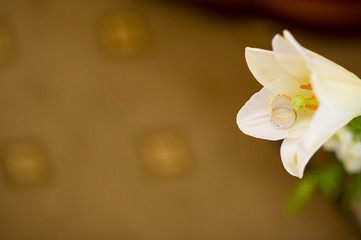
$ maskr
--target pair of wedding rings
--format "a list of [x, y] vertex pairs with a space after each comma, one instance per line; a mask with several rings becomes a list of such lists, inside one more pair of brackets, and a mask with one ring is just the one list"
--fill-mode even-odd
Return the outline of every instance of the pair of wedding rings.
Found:
[[269, 105], [270, 119], [271, 121], [276, 127], [281, 128], [288, 128], [292, 126], [296, 121], [297, 115], [291, 104], [292, 100], [290, 97], [284, 94], [277, 94], [270, 100]]

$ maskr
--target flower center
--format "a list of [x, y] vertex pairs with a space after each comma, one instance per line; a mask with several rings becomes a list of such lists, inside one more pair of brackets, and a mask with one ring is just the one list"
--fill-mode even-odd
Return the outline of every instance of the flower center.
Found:
[[[291, 104], [293, 109], [297, 111], [308, 109], [314, 111], [316, 111], [318, 107], [319, 104], [317, 99], [314, 94], [311, 98], [305, 98], [304, 96], [300, 95], [296, 95], [292, 97], [292, 99]], [[303, 89], [312, 91], [312, 86], [310, 83], [306, 85], [300, 85], [300, 88]]]

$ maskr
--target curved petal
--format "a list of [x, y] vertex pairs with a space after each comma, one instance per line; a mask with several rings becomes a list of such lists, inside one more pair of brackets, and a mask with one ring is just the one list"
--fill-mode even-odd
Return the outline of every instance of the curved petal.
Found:
[[285, 76], [273, 81], [263, 87], [270, 89], [272, 92], [277, 93], [282, 93], [292, 97], [299, 94], [307, 98], [310, 98], [313, 94], [313, 92], [308, 90], [302, 89], [300, 88], [300, 84], [301, 85], [299, 81], [293, 77], [289, 75], [285, 75]]
[[319, 147], [311, 149], [307, 151], [302, 148], [299, 143], [299, 139], [294, 139], [286, 138], [283, 142], [281, 146], [281, 159], [285, 169], [292, 175], [297, 177], [302, 178], [305, 167], [312, 156], [319, 148]]
[[319, 148], [323, 144], [330, 138], [340, 129], [348, 123], [352, 119], [357, 116], [357, 114], [348, 112], [341, 112], [336, 109], [331, 105], [321, 103], [318, 109], [315, 113], [307, 130], [302, 137], [300, 141], [301, 146], [305, 149], [309, 151], [315, 148]]
[[318, 55], [314, 54], [308, 63], [311, 73], [310, 79], [316, 96], [320, 102], [326, 102], [344, 111], [361, 113], [361, 80], [357, 76], [335, 63]]
[[308, 127], [311, 121], [313, 113], [312, 111], [298, 111], [297, 114], [297, 120], [295, 124], [290, 130], [287, 136], [287, 138], [298, 138], [302, 136], [304, 134]]
[[295, 138], [295, 139], [286, 138], [281, 147], [281, 156], [284, 166], [288, 172], [292, 175], [302, 178], [305, 167], [312, 156], [319, 148], [341, 128], [356, 116], [336, 111], [332, 106], [323, 104], [325, 105], [320, 105], [313, 117], [310, 124], [304, 134], [300, 139]]
[[259, 83], [260, 83], [264, 86], [272, 81], [280, 78], [285, 76], [290, 77], [289, 73], [282, 69], [280, 65], [276, 61], [274, 57], [273, 52], [261, 49], [251, 48], [247, 47], [245, 51], [245, 55], [247, 64], [250, 70]]
[[291, 42], [279, 35], [276, 35], [272, 41], [272, 45], [274, 53], [274, 56], [278, 64], [286, 71], [296, 78], [302, 83], [308, 82], [309, 72], [306, 66], [306, 62], [304, 56], [301, 55], [297, 48], [295, 48]]
[[246, 134], [258, 138], [272, 140], [279, 140], [287, 137], [292, 138], [296, 138], [300, 137], [308, 126], [312, 115], [310, 112], [298, 112], [296, 124], [291, 127], [286, 129], [278, 128], [274, 126], [270, 119], [269, 104], [270, 100], [276, 95], [280, 93], [290, 96], [299, 93], [297, 82], [287, 77], [278, 79], [268, 84], [250, 98], [237, 114], [237, 123], [241, 131]]
[[291, 44], [295, 51], [297, 51], [299, 55], [305, 58], [308, 58], [309, 56], [309, 50], [308, 50], [299, 44], [298, 42], [289, 31], [285, 30], [283, 32], [284, 38], [289, 42], [287, 43]]
[[304, 48], [297, 42], [290, 32], [285, 29], [283, 33], [285, 38], [294, 48], [299, 54], [305, 58], [306, 62], [306, 66], [310, 72], [310, 79], [316, 95], [320, 95], [320, 101], [324, 100], [342, 108], [355, 111], [355, 108], [358, 108], [357, 112], [361, 112], [361, 107], [359, 103], [361, 99], [361, 80], [354, 74], [337, 64], [318, 54]]
[[269, 100], [276, 94], [265, 87], [258, 92], [253, 95], [240, 110], [237, 115], [237, 122], [238, 126], [242, 132], [248, 135], [258, 138], [270, 140], [277, 140], [284, 139], [287, 135], [287, 129], [283, 129], [275, 127], [270, 120], [270, 115], [268, 107]]

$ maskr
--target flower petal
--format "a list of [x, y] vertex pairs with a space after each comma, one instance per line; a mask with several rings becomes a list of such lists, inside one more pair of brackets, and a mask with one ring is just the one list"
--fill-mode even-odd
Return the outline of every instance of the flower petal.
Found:
[[285, 138], [287, 135], [287, 130], [275, 127], [270, 119], [270, 114], [268, 106], [270, 99], [276, 94], [265, 87], [258, 92], [253, 95], [240, 110], [237, 115], [237, 122], [238, 126], [242, 132], [248, 135], [258, 138], [270, 140], [279, 140]]
[[270, 82], [285, 76], [289, 76], [289, 73], [282, 69], [280, 65], [275, 60], [273, 52], [261, 49], [247, 47], [245, 51], [245, 55], [247, 64], [250, 70], [259, 83], [260, 83], [264, 86]]
[[311, 59], [307, 62], [311, 72], [310, 79], [316, 96], [320, 102], [326, 102], [336, 107], [345, 111], [361, 113], [361, 80], [357, 76], [335, 63], [316, 54], [313, 54]]
[[308, 98], [312, 97], [313, 93], [313, 92], [308, 90], [302, 89], [300, 87], [300, 82], [295, 78], [289, 75], [285, 75], [285, 76], [273, 81], [266, 85], [264, 87], [269, 89], [276, 94], [281, 93], [285, 94], [291, 97], [291, 98], [294, 96], [299, 94], [307, 98]]
[[281, 157], [286, 170], [292, 175], [302, 178], [305, 167], [312, 156], [319, 148], [341, 128], [349, 122], [349, 121], [356, 116], [350, 114], [334, 111], [336, 110], [329, 105], [320, 105], [313, 117], [309, 126], [301, 138], [290, 139], [290, 138], [285, 139], [281, 147]]
[[347, 112], [343, 112], [336, 109], [331, 105], [321, 103], [318, 109], [314, 115], [308, 128], [300, 140], [300, 144], [305, 150], [310, 151], [321, 146], [330, 138], [340, 129], [344, 126], [357, 115], [353, 113]]
[[295, 125], [290, 128], [290, 130], [287, 136], [287, 138], [298, 138], [302, 136], [307, 129], [311, 121], [313, 113], [311, 110], [306, 110], [308, 111], [298, 111], [297, 114], [297, 119]]
[[294, 139], [286, 138], [283, 142], [281, 146], [281, 156], [282, 162], [286, 170], [292, 175], [297, 177], [302, 178], [305, 167], [312, 156], [318, 149], [319, 148], [315, 148], [308, 151], [306, 151], [300, 146], [299, 142], [299, 138]]
[[298, 52], [298, 54], [304, 58], [308, 58], [309, 56], [308, 50], [306, 49], [298, 43], [298, 42], [289, 31], [285, 30], [283, 32], [284, 38], [289, 42], [287, 43], [291, 44], [294, 49], [294, 50]]
[[274, 56], [277, 62], [283, 69], [296, 78], [300, 82], [304, 83], [308, 82], [309, 72], [306, 66], [306, 62], [304, 56], [300, 54], [299, 49], [292, 45], [298, 42], [291, 42], [280, 35], [276, 35], [272, 41], [272, 45], [274, 53]]
[[241, 131], [248, 135], [258, 138], [270, 140], [279, 140], [287, 137], [292, 138], [296, 138], [300, 137], [308, 126], [313, 113], [300, 111], [298, 114], [296, 123], [291, 127], [286, 129], [278, 128], [272, 123], [270, 119], [269, 104], [270, 100], [276, 95], [281, 93], [290, 96], [299, 93], [297, 81], [288, 77], [284, 77], [271, 82], [264, 87], [257, 93], [252, 96], [246, 103], [239, 112], [237, 116], [237, 123]]
[[306, 61], [306, 66], [311, 73], [310, 76], [313, 87], [316, 94], [320, 95], [320, 101], [324, 100], [334, 105], [338, 105], [344, 109], [354, 111], [357, 107], [356, 111], [361, 112], [361, 106], [359, 103], [361, 100], [361, 80], [354, 74], [337, 64], [318, 54], [304, 48], [295, 40], [291, 33], [286, 30], [283, 31], [285, 38], [293, 47]]

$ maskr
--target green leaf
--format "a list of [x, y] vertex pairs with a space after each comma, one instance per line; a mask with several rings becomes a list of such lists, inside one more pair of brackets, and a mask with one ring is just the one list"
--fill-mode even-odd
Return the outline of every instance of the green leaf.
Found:
[[315, 190], [317, 186], [317, 177], [313, 174], [309, 174], [304, 176], [297, 185], [291, 194], [287, 202], [287, 206], [286, 207], [288, 212], [294, 214], [299, 212], [304, 206], [311, 196], [312, 194]]
[[345, 188], [344, 195], [341, 201], [341, 206], [345, 209], [349, 209], [356, 200], [358, 200], [361, 194], [361, 174], [356, 174], [350, 176]]
[[[316, 169], [313, 169], [305, 174], [304, 178], [300, 180], [291, 194], [287, 202], [287, 211], [291, 213], [298, 213], [304, 206], [316, 190], [320, 190], [326, 198], [333, 201], [337, 199], [341, 194], [341, 186], [346, 174], [340, 161], [335, 160], [330, 163]], [[360, 188], [361, 186], [361, 177], [360, 179]]]
[[340, 161], [335, 161], [333, 162], [327, 166], [319, 170], [318, 176], [318, 186], [319, 188], [325, 196], [327, 198], [330, 200], [334, 200], [340, 195], [341, 189], [341, 184], [345, 174], [342, 164]]

